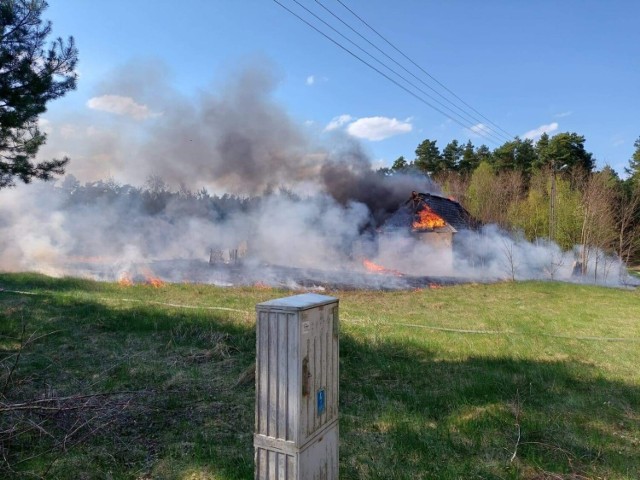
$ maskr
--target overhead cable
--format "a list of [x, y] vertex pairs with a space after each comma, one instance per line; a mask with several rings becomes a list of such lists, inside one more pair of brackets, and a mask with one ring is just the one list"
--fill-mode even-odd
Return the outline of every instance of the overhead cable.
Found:
[[[272, 0], [277, 4], [294, 16], [329, 40], [337, 46], [345, 51], [361, 62], [381, 75], [411, 95], [415, 98], [448, 118], [466, 129], [470, 129], [469, 126], [452, 117], [437, 107], [433, 105], [417, 94], [365, 60], [331, 37], [311, 23], [283, 4], [278, 0]], [[480, 134], [487, 133], [485, 130], [483, 133], [475, 132]], [[488, 138], [492, 140], [490, 137], [485, 137]]]
[[[399, 62], [380, 48], [350, 25], [333, 11], [318, 0], [314, 1], [335, 18], [374, 48], [379, 52], [436, 94], [467, 117], [467, 119], [478, 124], [483, 124], [483, 120], [462, 108], [412, 72]], [[494, 138], [497, 138], [501, 141], [509, 141], [513, 139], [513, 136], [507, 133], [506, 135], [498, 130], [490, 129], [484, 130], [495, 134]], [[483, 119], [488, 122], [493, 123], [485, 117], [480, 114], [458, 97], [452, 92], [426, 72], [425, 73], [430, 77]], [[429, 96], [437, 103], [450, 111], [452, 111], [449, 107], [433, 97]], [[408, 57], [400, 52], [404, 57], [408, 59]], [[413, 61], [412, 63], [417, 66]]]
[[[470, 116], [467, 114], [467, 118], [465, 118], [457, 112], [428, 93], [376, 57], [339, 31], [297, 0], [292, 0], [298, 5], [337, 34], [349, 42], [372, 59], [421, 93], [460, 119], [464, 122], [469, 122], [471, 126], [465, 124], [465, 128], [472, 130], [474, 125], [474, 119], [469, 120]], [[324, 8], [332, 15], [365, 40], [388, 57], [416, 79], [437, 93], [439, 93], [396, 61], [365, 38], [316, 0], [316, 2]], [[490, 129], [486, 129], [482, 133], [487, 135], [487, 137], [491, 137], [498, 142], [504, 142], [505, 139], [496, 134]], [[463, 114], [467, 113], [462, 109]]]
[[335, 0], [339, 3], [354, 16], [377, 35], [385, 42], [416, 67], [463, 104], [489, 123], [507, 135], [510, 140], [516, 137], [514, 135], [506, 131], [479, 112], [443, 84], [423, 68], [406, 55], [397, 47], [388, 40], [355, 12], [340, 0]]
[[[433, 97], [399, 73], [340, 32], [297, 0], [293, 0], [296, 4], [333, 31], [359, 49], [386, 69], [416, 90], [437, 103], [450, 112], [455, 118], [434, 105], [412, 90], [362, 58], [337, 40], [326, 33], [312, 23], [311, 19], [306, 19], [278, 0], [274, 0], [278, 5], [345, 51], [417, 99], [431, 108], [468, 130], [497, 144], [504, 142], [504, 135], [497, 133], [482, 123], [474, 124]], [[436, 93], [456, 107], [461, 109], [437, 91]], [[462, 111], [469, 117], [473, 117], [470, 113]], [[336, 15], [330, 12], [336, 19]], [[375, 49], [381, 50], [374, 45]], [[373, 45], [370, 41], [365, 39], [369, 43]], [[351, 30], [356, 31], [351, 26]], [[406, 72], [408, 70], [402, 67]], [[415, 78], [413, 74], [409, 72]]]

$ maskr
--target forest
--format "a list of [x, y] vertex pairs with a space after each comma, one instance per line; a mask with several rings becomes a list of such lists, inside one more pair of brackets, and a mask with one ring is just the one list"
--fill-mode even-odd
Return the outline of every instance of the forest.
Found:
[[477, 147], [469, 140], [465, 145], [453, 140], [440, 150], [436, 141], [426, 139], [415, 149], [416, 159], [410, 162], [400, 156], [390, 168], [379, 169], [378, 173], [385, 176], [413, 172], [428, 175], [442, 187], [444, 194], [459, 201], [470, 213], [483, 223], [497, 225], [515, 235], [521, 235], [529, 241], [544, 239], [556, 242], [564, 251], [581, 244], [583, 258], [597, 251], [616, 255], [628, 265], [637, 265], [640, 261], [640, 137], [634, 143], [635, 149], [625, 169], [626, 178], [621, 178], [609, 165], [597, 171], [594, 156], [585, 149], [585, 137], [574, 133], [560, 133], [550, 137], [545, 132], [536, 143], [529, 139], [516, 138], [491, 151], [485, 144]]

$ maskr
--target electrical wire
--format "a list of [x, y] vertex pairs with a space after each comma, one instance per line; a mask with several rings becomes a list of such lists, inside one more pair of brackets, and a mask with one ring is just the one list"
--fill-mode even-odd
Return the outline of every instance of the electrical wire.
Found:
[[515, 138], [514, 135], [506, 131], [479, 112], [457, 95], [410, 58], [370, 25], [355, 12], [346, 5], [344, 4], [342, 0], [335, 0], [377, 35], [390, 46], [421, 71], [454, 97], [467, 107], [476, 113], [482, 118], [505, 134], [511, 139]]
[[[306, 19], [278, 0], [272, 0], [289, 13], [346, 52], [418, 100], [462, 127], [496, 144], [511, 140], [513, 136], [498, 126], [465, 102], [459, 97], [398, 49], [341, 1], [336, 0], [359, 20], [430, 78], [482, 118], [499, 129], [499, 131], [486, 125], [475, 116], [459, 106], [418, 77], [401, 64], [378, 47], [319, 1], [315, 0], [317, 4], [375, 49], [443, 99], [464, 114], [466, 118], [459, 114], [412, 82], [339, 31], [297, 0], [292, 1], [312, 16], [341, 37], [349, 42], [376, 62], [415, 90], [409, 88], [390, 76], [355, 53], [339, 41], [323, 31], [309, 19]], [[447, 110], [450, 114], [435, 106], [415, 91], [420, 93]]]
[[[464, 122], [470, 122], [472, 126], [474, 121], [480, 121], [470, 116], [462, 109], [449, 101], [455, 107], [462, 111], [468, 117], [465, 118], [437, 99], [384, 63], [324, 20], [297, 0], [292, 0], [298, 5], [307, 12], [343, 38], [349, 42], [372, 59], [421, 93]], [[316, 0], [317, 3], [334, 17], [345, 25], [376, 49], [404, 70], [433, 91], [448, 101], [447, 99], [429, 85], [414, 74], [371, 42]], [[486, 131], [487, 135], [491, 137], [498, 142], [502, 142], [510, 140], [510, 138], [503, 138], [491, 131]], [[473, 128], [466, 125], [465, 128]]]
[[[401, 68], [452, 106], [457, 109], [469, 119], [477, 123], [482, 124], [484, 120], [493, 124], [490, 120], [483, 116], [452, 92], [412, 61], [395, 47], [393, 47], [407, 59], [453, 95], [455, 97], [473, 111], [479, 115], [479, 117], [472, 114], [462, 108], [412, 72], [359, 32], [345, 21], [338, 15], [318, 0], [314, 0], [317, 4], [366, 42], [391, 61]], [[514, 137], [506, 132], [502, 133], [498, 130], [490, 129], [500, 141], [511, 141]], [[354, 14], [360, 20], [380, 36], [377, 31], [373, 30], [369, 25]], [[448, 109], [444, 104], [436, 99], [433, 100]]]
[[453, 118], [427, 101], [374, 66], [369, 63], [322, 31], [289, 8], [281, 3], [279, 0], [272, 0], [277, 4], [311, 28], [315, 30], [337, 46], [345, 51], [367, 66], [375, 71], [417, 99], [461, 126], [464, 128], [468, 128], [468, 126]]

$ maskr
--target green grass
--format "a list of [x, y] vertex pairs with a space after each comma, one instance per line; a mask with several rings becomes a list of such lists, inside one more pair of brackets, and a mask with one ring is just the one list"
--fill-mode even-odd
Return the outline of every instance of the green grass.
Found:
[[[340, 470], [342, 479], [640, 479], [640, 292], [556, 283], [527, 282], [459, 286], [403, 292], [326, 292], [340, 298]], [[255, 303], [292, 293], [261, 288], [219, 288], [204, 285], [124, 286], [73, 279], [56, 279], [30, 274], [0, 274], [0, 409], [0, 478], [115, 479], [253, 479], [254, 380], [251, 375], [255, 354]], [[45, 410], [6, 408], [35, 400], [54, 409]]]

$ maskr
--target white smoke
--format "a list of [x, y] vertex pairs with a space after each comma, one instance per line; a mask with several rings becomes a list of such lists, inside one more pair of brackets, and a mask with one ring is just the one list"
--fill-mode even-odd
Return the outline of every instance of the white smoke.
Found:
[[[306, 286], [323, 284], [375, 288], [411, 288], [439, 281], [556, 280], [614, 285], [629, 282], [624, 265], [612, 257], [593, 252], [586, 267], [587, 275], [576, 275], [576, 252], [564, 252], [555, 244], [544, 241], [534, 243], [511, 237], [494, 226], [484, 227], [481, 232], [461, 231], [456, 234], [453, 249], [440, 248], [423, 241], [407, 227], [378, 232], [371, 228], [372, 217], [368, 206], [359, 202], [340, 203], [326, 193], [300, 198], [287, 192], [262, 197], [246, 210], [230, 209], [222, 219], [204, 215], [175, 194], [159, 213], [152, 213], [149, 206], [142, 203], [139, 195], [121, 194], [109, 200], [102, 198], [73, 199], [68, 189], [39, 183], [0, 192], [0, 265], [4, 271], [36, 271], [56, 276], [75, 275], [111, 281], [145, 272], [169, 281], [188, 281], [224, 284], [264, 282], [284, 286], [307, 282]], [[207, 263], [212, 249], [236, 249], [245, 243], [247, 252], [239, 267], [228, 267], [235, 276], [225, 276]], [[363, 263], [367, 259], [385, 270], [379, 273], [366, 272]]]
[[471, 278], [482, 280], [555, 280], [579, 283], [593, 283], [607, 285], [615, 285], [635, 283], [627, 272], [626, 265], [616, 256], [606, 254], [595, 248], [588, 257], [586, 266], [581, 264], [581, 245], [576, 245], [572, 251], [564, 251], [556, 244], [543, 238], [535, 242], [530, 242], [518, 236], [511, 235], [494, 225], [487, 225], [480, 232], [470, 231], [461, 232], [458, 236], [455, 263], [455, 269], [460, 272], [464, 272]]
[[[44, 157], [64, 152], [73, 158], [67, 171], [85, 182], [81, 183], [70, 175], [56, 184], [38, 183], [0, 191], [0, 269], [7, 271], [37, 271], [52, 275], [79, 275], [108, 281], [150, 273], [169, 281], [197, 281], [224, 285], [257, 282], [319, 289], [321, 284], [375, 288], [413, 288], [441, 278], [450, 281], [492, 281], [504, 279], [550, 279], [619, 284], [624, 265], [601, 255], [591, 255], [592, 262], [600, 261], [598, 275], [574, 277], [573, 254], [562, 253], [555, 244], [520, 241], [490, 226], [481, 232], [458, 232], [453, 250], [434, 247], [406, 228], [384, 228], [388, 219], [414, 191], [438, 193], [438, 188], [425, 178], [402, 175], [386, 177], [374, 173], [369, 159], [354, 139], [332, 137], [332, 148], [321, 147], [319, 141], [306, 136], [270, 97], [276, 83], [269, 71], [252, 69], [243, 72], [221, 88], [189, 100], [163, 83], [160, 66], [139, 65], [120, 71], [96, 96], [117, 95], [161, 114], [134, 120], [136, 129], [121, 115], [116, 122], [103, 119], [99, 126], [88, 123], [86, 114], [56, 127], [52, 124]], [[241, 263], [219, 269], [208, 262], [220, 250], [246, 253]], [[205, 194], [195, 195], [203, 186], [219, 193], [234, 193], [242, 197], [222, 197], [214, 206]], [[363, 265], [365, 258], [379, 265], [382, 273], [369, 273]], [[588, 272], [598, 271], [594, 264], [586, 266]], [[263, 194], [283, 186], [285, 191]]]

